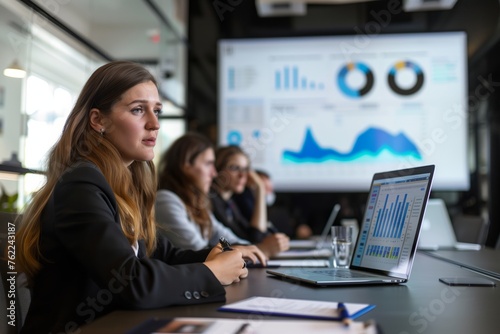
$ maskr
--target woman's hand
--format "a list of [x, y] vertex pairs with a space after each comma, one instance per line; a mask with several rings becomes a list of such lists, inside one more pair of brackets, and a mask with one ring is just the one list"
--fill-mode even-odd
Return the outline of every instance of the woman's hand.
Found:
[[260, 262], [264, 267], [267, 263], [268, 258], [257, 246], [253, 245], [233, 245], [232, 248], [236, 249], [242, 253], [243, 258], [251, 260], [254, 263]]
[[311, 229], [308, 225], [304, 224], [300, 224], [299, 227], [298, 225], [295, 232], [297, 239], [309, 239], [312, 235], [313, 234]]
[[259, 175], [255, 172], [255, 171], [251, 170], [248, 172], [247, 181], [247, 186], [255, 192], [258, 191], [264, 193], [265, 193], [265, 185], [263, 181]]
[[236, 249], [228, 251], [222, 251], [222, 247], [218, 245], [211, 250], [204, 263], [213, 273], [222, 285], [229, 285], [235, 282], [239, 282], [241, 278], [244, 278], [248, 276], [248, 270], [246, 267], [242, 252]]
[[263, 239], [257, 246], [269, 257], [271, 257], [281, 252], [289, 249], [289, 238], [286, 234], [280, 233], [273, 233], [275, 234], [270, 234]]

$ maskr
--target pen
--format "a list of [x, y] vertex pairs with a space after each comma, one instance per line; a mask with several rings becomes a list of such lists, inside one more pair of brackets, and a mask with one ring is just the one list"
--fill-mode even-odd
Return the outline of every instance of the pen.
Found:
[[349, 326], [349, 325], [351, 322], [350, 316], [346, 308], [344, 304], [345, 303], [339, 302], [337, 306], [337, 310], [339, 313], [340, 319], [344, 325], [345, 326]]
[[233, 249], [231, 246], [231, 245], [222, 235], [219, 239], [219, 241], [222, 247], [222, 251], [229, 251]]
[[270, 222], [268, 222], [267, 227], [268, 232], [272, 233], [273, 234], [279, 233], [279, 230]]
[[246, 333], [247, 328], [251, 325], [247, 322], [246, 322], [240, 326], [236, 332], [233, 333], [236, 334], [242, 334]]
[[247, 331], [246, 330], [250, 325], [249, 323], [246, 323], [242, 324], [234, 334], [243, 334]]

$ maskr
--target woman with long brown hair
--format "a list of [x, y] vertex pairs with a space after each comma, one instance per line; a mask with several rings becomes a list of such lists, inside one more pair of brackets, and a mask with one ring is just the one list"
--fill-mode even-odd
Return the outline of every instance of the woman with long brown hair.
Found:
[[131, 62], [117, 61], [103, 65], [93, 73], [83, 88], [67, 120], [60, 138], [49, 153], [46, 173], [47, 181], [34, 197], [24, 213], [21, 227], [17, 235], [17, 262], [28, 276], [32, 290], [32, 301], [21, 333], [71, 332], [100, 316], [118, 308], [137, 309], [160, 307], [176, 304], [189, 304], [224, 300], [225, 291], [222, 285], [237, 281], [248, 274], [240, 251], [224, 252], [218, 247], [197, 252], [181, 250], [173, 247], [165, 237], [157, 236], [154, 215], [154, 204], [157, 187], [154, 166], [152, 162], [159, 125], [158, 116], [162, 107], [155, 79], [144, 67]]
[[186, 133], [174, 141], [160, 159], [159, 168], [159, 189], [156, 200], [155, 211], [158, 224], [163, 227], [164, 232], [174, 245], [184, 248], [199, 249], [216, 246], [221, 235], [225, 238], [247, 257], [253, 261], [266, 262], [267, 258], [257, 246], [250, 245], [249, 241], [238, 237], [229, 229], [216, 220], [211, 212], [210, 202], [208, 195], [212, 180], [216, 175], [214, 164], [214, 149], [208, 138], [198, 133]]

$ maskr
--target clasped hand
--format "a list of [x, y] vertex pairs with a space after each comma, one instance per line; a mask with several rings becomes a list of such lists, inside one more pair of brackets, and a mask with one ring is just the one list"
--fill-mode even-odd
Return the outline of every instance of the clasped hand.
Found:
[[248, 276], [248, 270], [245, 264], [245, 259], [255, 262], [260, 262], [265, 265], [267, 259], [260, 249], [253, 245], [234, 245], [230, 251], [223, 251], [221, 245], [217, 245], [211, 250], [204, 263], [213, 273], [222, 285], [228, 285], [238, 281]]
[[281, 252], [285, 251], [289, 249], [289, 237], [282, 233], [273, 233], [275, 234], [270, 234], [265, 237], [258, 245], [258, 246], [267, 256], [272, 257]]

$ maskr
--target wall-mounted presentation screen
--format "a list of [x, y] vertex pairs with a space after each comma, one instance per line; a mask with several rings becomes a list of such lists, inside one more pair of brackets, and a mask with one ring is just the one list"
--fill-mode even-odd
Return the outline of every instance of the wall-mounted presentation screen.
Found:
[[469, 188], [469, 171], [467, 162], [467, 75], [466, 36], [464, 32], [381, 35], [220, 40], [219, 48], [219, 145], [236, 144], [242, 146], [251, 157], [253, 166], [264, 169], [271, 173], [277, 191], [367, 191], [372, 175], [376, 172], [435, 163], [436, 169], [433, 190], [464, 190]]

